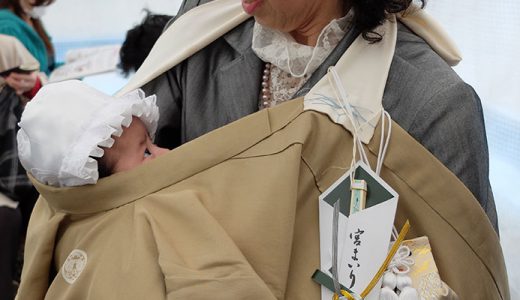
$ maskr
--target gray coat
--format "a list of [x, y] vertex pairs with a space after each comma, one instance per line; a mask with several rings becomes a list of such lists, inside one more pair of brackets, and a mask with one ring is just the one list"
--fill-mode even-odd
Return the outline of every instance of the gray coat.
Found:
[[[403, 25], [399, 24], [395, 54], [391, 66], [383, 98], [383, 106], [396, 122], [454, 173], [476, 197], [487, 214], [493, 226], [498, 230], [496, 210], [488, 176], [488, 152], [481, 103], [473, 88], [460, 79], [448, 64], [432, 50], [428, 44]], [[210, 131], [257, 111], [262, 72], [264, 64], [251, 49], [254, 19], [249, 19], [189, 58], [144, 86], [145, 93], [156, 93], [161, 114], [156, 140], [159, 145], [172, 148], [196, 138]], [[326, 73], [328, 66], [334, 65], [360, 32], [354, 28], [344, 38], [322, 65], [294, 97], [303, 96]], [[178, 16], [195, 6], [209, 1], [205, 0], [185, 0]]]

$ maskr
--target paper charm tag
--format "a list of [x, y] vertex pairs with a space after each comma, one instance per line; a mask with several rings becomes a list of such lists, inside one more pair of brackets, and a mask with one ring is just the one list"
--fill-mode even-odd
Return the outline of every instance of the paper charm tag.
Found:
[[[338, 222], [338, 275], [340, 284], [359, 294], [363, 291], [375, 275], [388, 254], [392, 229], [397, 207], [398, 194], [368, 167], [363, 162], [359, 162], [354, 165], [355, 173], [355, 179], [361, 179], [365, 181], [367, 186], [366, 197], [366, 208], [349, 216], [351, 204], [350, 170], [340, 178], [319, 197], [320, 254], [320, 268], [322, 272], [332, 278], [331, 270], [332, 264], [332, 226], [334, 203], [340, 200], [340, 214]], [[333, 292], [322, 285], [322, 299], [332, 299]], [[365, 299], [379, 299], [379, 289], [375, 288]]]

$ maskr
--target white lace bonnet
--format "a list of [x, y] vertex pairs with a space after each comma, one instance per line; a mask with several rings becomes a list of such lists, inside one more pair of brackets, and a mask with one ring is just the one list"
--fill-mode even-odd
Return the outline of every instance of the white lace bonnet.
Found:
[[97, 161], [91, 157], [102, 157], [104, 153], [102, 147], [111, 147], [115, 141], [110, 136], [120, 136], [123, 130], [122, 126], [129, 127], [133, 116], [139, 117], [145, 125], [149, 133], [153, 137], [156, 131], [159, 114], [155, 95], [145, 97], [143, 90], [135, 90], [120, 97], [113, 97], [102, 93], [77, 80], [70, 80], [44, 86], [27, 105], [19, 123], [20, 129], [17, 136], [19, 157], [22, 164], [27, 171], [40, 182], [53, 186], [76, 186], [96, 183], [99, 177]]

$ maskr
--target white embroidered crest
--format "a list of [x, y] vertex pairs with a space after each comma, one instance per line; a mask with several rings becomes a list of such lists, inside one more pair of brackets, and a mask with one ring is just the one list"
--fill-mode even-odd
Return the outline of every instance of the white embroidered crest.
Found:
[[82, 272], [86, 266], [87, 262], [87, 256], [86, 252], [78, 249], [73, 249], [63, 264], [61, 272], [64, 280], [70, 284], [73, 284], [79, 277]]

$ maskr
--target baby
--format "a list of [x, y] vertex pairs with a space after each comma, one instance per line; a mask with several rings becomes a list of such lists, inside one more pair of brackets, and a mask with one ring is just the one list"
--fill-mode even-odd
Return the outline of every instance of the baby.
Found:
[[60, 187], [93, 184], [100, 178], [119, 172], [127, 171], [168, 151], [153, 144], [150, 137], [155, 134], [159, 114], [155, 96], [144, 97], [144, 91], [136, 90], [118, 98], [106, 95], [76, 80], [71, 80], [44, 86], [26, 107], [19, 123], [20, 129], [17, 136], [20, 161], [27, 171], [39, 181], [48, 185]]

